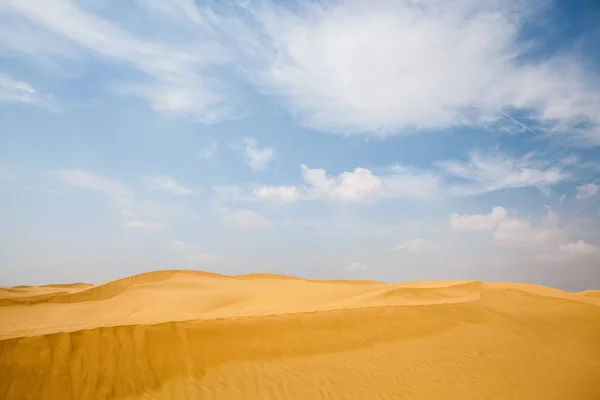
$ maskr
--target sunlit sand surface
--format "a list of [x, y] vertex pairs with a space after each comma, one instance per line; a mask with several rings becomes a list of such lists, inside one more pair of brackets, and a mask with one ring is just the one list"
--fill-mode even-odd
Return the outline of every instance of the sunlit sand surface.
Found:
[[75, 284], [0, 289], [0, 399], [14, 400], [73, 399], [262, 399], [458, 399], [600, 400], [600, 291], [571, 293], [535, 285], [468, 281], [422, 282], [391, 284], [367, 281], [312, 281], [266, 273], [231, 277], [193, 271], [157, 271], [97, 285]]

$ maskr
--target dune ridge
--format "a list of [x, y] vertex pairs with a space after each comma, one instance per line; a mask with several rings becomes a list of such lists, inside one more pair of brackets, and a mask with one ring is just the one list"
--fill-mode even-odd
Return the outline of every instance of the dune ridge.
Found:
[[150, 272], [98, 285], [59, 285], [19, 288], [0, 289], [0, 399], [361, 399], [405, 398], [410, 399], [520, 398], [535, 399], [596, 399], [600, 389], [600, 303], [594, 292], [571, 293], [536, 285], [471, 281], [444, 281], [388, 284], [379, 282], [317, 281], [266, 274], [231, 276], [186, 270]]

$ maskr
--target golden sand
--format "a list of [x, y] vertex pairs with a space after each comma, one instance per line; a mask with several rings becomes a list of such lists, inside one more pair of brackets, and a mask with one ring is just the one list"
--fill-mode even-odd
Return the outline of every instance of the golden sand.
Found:
[[457, 399], [600, 400], [600, 291], [571, 293], [535, 285], [462, 281], [393, 284], [365, 281], [312, 281], [274, 275], [259, 274], [231, 277], [192, 271], [158, 271], [93, 286], [85, 284], [0, 288], [0, 399], [14, 400], [73, 399], [245, 399]]

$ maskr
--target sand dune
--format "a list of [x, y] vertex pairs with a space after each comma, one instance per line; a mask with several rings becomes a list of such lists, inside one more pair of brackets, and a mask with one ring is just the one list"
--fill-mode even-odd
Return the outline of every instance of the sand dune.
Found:
[[587, 297], [596, 298], [600, 298], [600, 290], [587, 290], [589, 291], [580, 292], [580, 294]]
[[600, 297], [597, 291], [571, 293], [535, 285], [468, 281], [392, 283], [361, 281], [314, 281], [265, 273], [232, 277], [193, 271], [157, 271], [93, 286], [85, 284], [0, 288], [0, 399], [323, 399], [600, 399]]

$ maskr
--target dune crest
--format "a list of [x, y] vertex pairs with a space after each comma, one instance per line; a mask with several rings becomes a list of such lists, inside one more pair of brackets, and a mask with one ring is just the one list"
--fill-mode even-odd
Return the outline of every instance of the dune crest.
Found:
[[600, 291], [571, 293], [536, 285], [466, 281], [415, 282], [392, 284], [364, 281], [316, 281], [270, 274], [231, 276], [186, 270], [150, 272], [98, 285], [85, 284], [0, 288], [0, 399], [46, 399], [376, 399], [395, 398], [428, 399], [596, 399], [600, 389]]
[[578, 293], [580, 294], [587, 297], [596, 298], [600, 298], [600, 290], [590, 290], [582, 292]]

